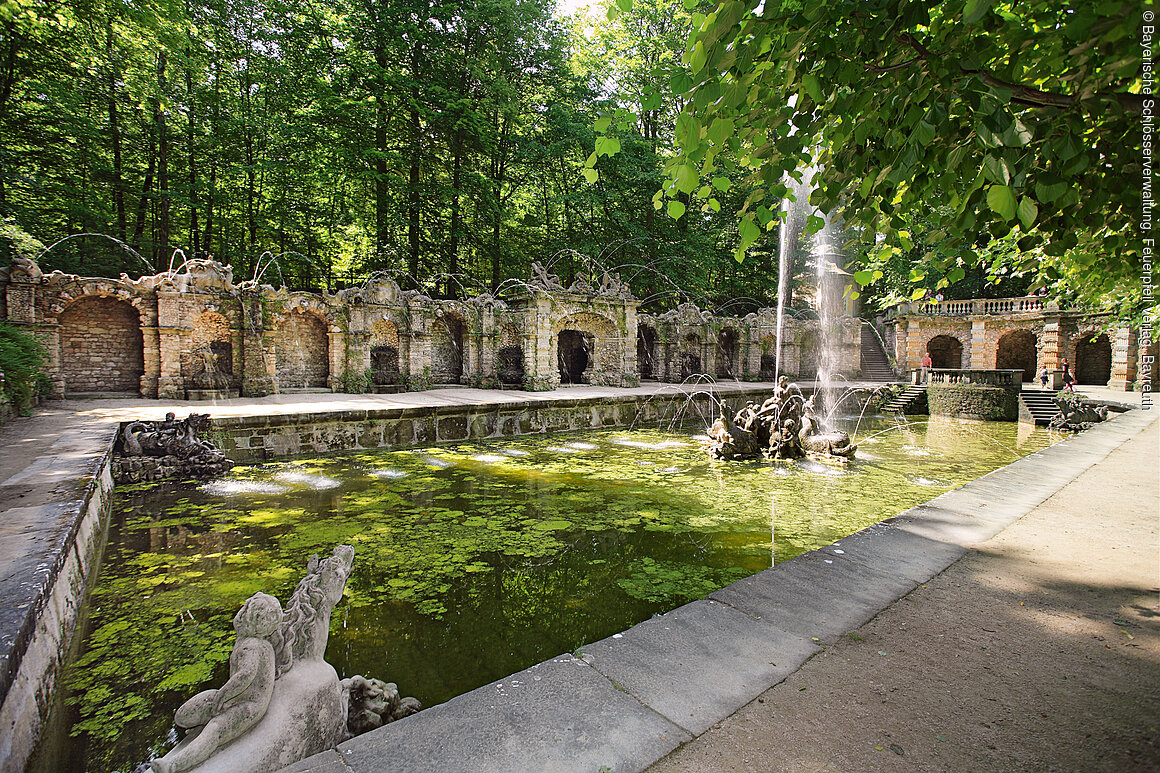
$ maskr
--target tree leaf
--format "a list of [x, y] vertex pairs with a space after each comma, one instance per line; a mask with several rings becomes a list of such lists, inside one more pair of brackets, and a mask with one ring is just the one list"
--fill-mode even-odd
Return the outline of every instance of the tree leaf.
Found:
[[816, 103], [820, 103], [824, 102], [824, 96], [822, 92], [820, 83], [817, 77], [810, 72], [802, 76], [802, 86], [805, 91]]
[[1013, 189], [1006, 185], [993, 185], [988, 188], [987, 195], [987, 201], [988, 207], [1005, 221], [1010, 221], [1016, 217], [1016, 198]]
[[695, 168], [689, 165], [679, 165], [674, 171], [674, 178], [676, 183], [677, 189], [683, 193], [690, 194], [697, 188], [699, 181], [699, 176]]
[[968, 24], [973, 24], [979, 21], [990, 9], [992, 0], [967, 0], [964, 6], [963, 13], [964, 22]]
[[668, 215], [674, 219], [680, 219], [685, 213], [686, 207], [682, 202], [675, 200], [671, 200], [668, 204]]
[[743, 244], [753, 244], [760, 236], [760, 229], [754, 221], [752, 215], [748, 215], [740, 221], [738, 228]]
[[594, 183], [598, 180], [599, 174], [597, 170], [590, 168], [581, 169], [584, 177], [588, 183]]
[[1019, 219], [1025, 230], [1031, 228], [1035, 221], [1038, 215], [1038, 206], [1034, 199], [1026, 195], [1020, 200], [1018, 212]]
[[870, 284], [873, 280], [873, 272], [869, 270], [861, 270], [854, 273], [854, 281], [858, 283], [859, 285], [864, 287]]

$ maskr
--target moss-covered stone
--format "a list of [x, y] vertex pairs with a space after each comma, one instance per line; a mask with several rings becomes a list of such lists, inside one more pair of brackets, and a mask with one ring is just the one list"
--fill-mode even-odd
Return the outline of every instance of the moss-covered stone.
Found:
[[1011, 389], [993, 386], [970, 384], [931, 384], [927, 392], [930, 415], [964, 418], [993, 421], [1015, 421], [1018, 417], [1018, 389]]

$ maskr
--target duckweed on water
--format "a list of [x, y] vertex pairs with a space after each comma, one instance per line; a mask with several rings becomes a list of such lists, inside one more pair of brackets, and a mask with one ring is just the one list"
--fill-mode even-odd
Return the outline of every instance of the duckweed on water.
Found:
[[718, 462], [705, 457], [692, 435], [660, 431], [606, 432], [383, 453], [367, 453], [240, 468], [213, 484], [119, 487], [101, 577], [88, 602], [89, 633], [83, 652], [66, 674], [75, 737], [63, 751], [70, 770], [128, 770], [166, 746], [173, 711], [184, 699], [225, 679], [233, 636], [230, 619], [249, 594], [262, 590], [286, 600], [311, 554], [348, 542], [357, 550], [354, 572], [334, 617], [327, 658], [343, 676], [359, 673], [388, 679], [430, 705], [619, 631], [778, 562], [850, 534], [1048, 444], [1047, 434], [1008, 424], [965, 424], [939, 421], [886, 431], [866, 445], [867, 457], [843, 468], [819, 463]]

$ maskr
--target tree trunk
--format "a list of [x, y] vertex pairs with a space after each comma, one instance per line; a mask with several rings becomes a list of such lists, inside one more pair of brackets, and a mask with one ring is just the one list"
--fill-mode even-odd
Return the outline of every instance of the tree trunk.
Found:
[[135, 250], [141, 251], [142, 241], [149, 200], [152, 194], [153, 179], [156, 161], [156, 137], [155, 126], [151, 126], [149, 132], [149, 145], [147, 153], [147, 167], [142, 185], [142, 191], [138, 204], [132, 244]]
[[408, 270], [412, 281], [417, 288], [419, 281], [420, 231], [421, 199], [420, 191], [421, 161], [421, 119], [418, 103], [419, 94], [417, 88], [412, 91], [412, 103], [410, 111], [411, 145], [411, 155], [408, 185]]
[[168, 164], [169, 154], [167, 123], [167, 109], [165, 105], [168, 89], [165, 71], [167, 64], [167, 53], [163, 48], [158, 55], [157, 71], [159, 94], [156, 115], [159, 142], [158, 175], [159, 198], [158, 205], [158, 227], [156, 255], [159, 260], [154, 264], [159, 266], [169, 256], [170, 212], [171, 198], [169, 188]]
[[502, 195], [507, 169], [507, 144], [509, 128], [509, 120], [506, 114], [501, 117], [496, 146], [496, 154], [493, 158], [492, 167], [492, 178], [494, 187], [495, 207], [492, 234], [492, 290], [498, 288], [502, 278], [502, 258], [500, 241], [504, 208]]
[[187, 58], [185, 70], [186, 89], [188, 106], [187, 139], [188, 151], [188, 194], [190, 212], [189, 229], [189, 258], [198, 258], [198, 247], [200, 239], [198, 213], [198, 204], [196, 168], [196, 119], [192, 68], [189, 63], [193, 52], [187, 47], [186, 54]]
[[[203, 239], [203, 250], [208, 256], [211, 252], [214, 223], [214, 210], [216, 199], [217, 168], [218, 164], [216, 156], [211, 153], [209, 159], [210, 173], [205, 205], [205, 227]], [[214, 99], [213, 109], [210, 120], [210, 148], [215, 147], [215, 142], [217, 137], [220, 117], [220, 93], [221, 73], [220, 60], [215, 59], [214, 66], [215, 73], [214, 82]], [[222, 250], [216, 258], [227, 263], [227, 257]]]
[[450, 234], [448, 245], [448, 266], [447, 271], [449, 275], [446, 284], [446, 293], [449, 297], [453, 297], [453, 279], [459, 268], [458, 260], [461, 225], [460, 187], [461, 183], [464, 146], [463, 130], [461, 127], [456, 130], [453, 141], [452, 178], [452, 192]]
[[108, 60], [108, 116], [112, 147], [113, 167], [113, 200], [116, 219], [116, 230], [118, 238], [125, 240], [127, 227], [123, 175], [123, 165], [121, 131], [117, 102], [117, 72], [112, 17], [108, 21], [106, 33], [106, 52]]

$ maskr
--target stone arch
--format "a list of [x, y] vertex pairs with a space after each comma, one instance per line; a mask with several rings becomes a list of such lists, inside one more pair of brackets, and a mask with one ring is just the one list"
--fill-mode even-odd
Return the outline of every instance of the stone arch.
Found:
[[962, 342], [956, 337], [945, 334], [939, 334], [928, 340], [926, 344], [926, 351], [930, 353], [933, 368], [940, 368], [959, 369], [963, 368], [963, 358], [964, 348]]
[[1111, 376], [1112, 347], [1108, 334], [1096, 331], [1088, 331], [1077, 337], [1075, 344], [1075, 376], [1077, 384], [1102, 386], [1107, 384]]
[[642, 324], [638, 326], [637, 337], [637, 356], [640, 379], [645, 380], [653, 380], [656, 376], [656, 352], [658, 337], [656, 329], [649, 325]]
[[719, 332], [716, 338], [716, 379], [733, 379], [738, 377], [737, 359], [739, 339], [737, 331], [731, 327], [726, 327]]
[[435, 318], [431, 325], [431, 375], [434, 383], [459, 384], [463, 375], [463, 363], [465, 324], [461, 318], [454, 314], [444, 313]]
[[370, 361], [372, 381], [376, 385], [392, 385], [398, 383], [401, 374], [400, 361], [400, 344], [398, 326], [391, 320], [380, 319], [374, 322], [371, 328], [370, 343]]
[[102, 295], [83, 295], [65, 307], [59, 312], [60, 336], [60, 366], [65, 394], [83, 392], [141, 392], [145, 370], [141, 312], [131, 302]]
[[502, 384], [512, 386], [518, 386], [523, 384], [525, 374], [524, 355], [520, 330], [515, 323], [507, 323], [500, 328], [496, 355], [497, 369], [497, 376]]
[[701, 352], [702, 346], [701, 338], [696, 333], [690, 332], [682, 338], [679, 355], [681, 380], [684, 380], [703, 372]]
[[203, 312], [194, 320], [188, 355], [183, 358], [183, 369], [187, 376], [187, 387], [195, 389], [229, 389], [233, 373], [232, 329], [228, 319], [218, 311], [211, 309]]
[[763, 380], [770, 381], [775, 380], [777, 375], [776, 370], [777, 365], [776, 360], [776, 337], [772, 334], [767, 334], [760, 339], [761, 360], [760, 358], [760, 376]]
[[329, 360], [329, 339], [327, 323], [321, 315], [313, 311], [295, 308], [283, 315], [277, 325], [275, 333], [275, 375], [280, 389], [320, 388], [326, 387], [330, 373]]
[[582, 312], [565, 316], [554, 325], [553, 342], [561, 383], [589, 383], [596, 372], [615, 371], [618, 375], [622, 369], [620, 361], [622, 352], [619, 347], [619, 333], [616, 325], [606, 317], [592, 312]]
[[1037, 371], [1037, 340], [1035, 335], [1032, 331], [1021, 328], [1017, 328], [1004, 333], [998, 340], [996, 348], [996, 356], [995, 365], [996, 369], [1022, 369], [1022, 382], [1030, 382], [1035, 379]]

